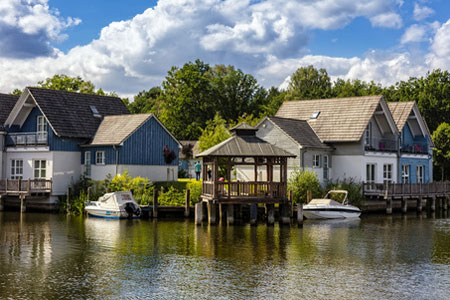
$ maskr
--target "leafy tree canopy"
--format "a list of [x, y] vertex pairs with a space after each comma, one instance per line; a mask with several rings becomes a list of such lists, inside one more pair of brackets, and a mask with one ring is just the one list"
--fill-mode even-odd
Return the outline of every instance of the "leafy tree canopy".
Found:
[[450, 124], [443, 122], [445, 123], [440, 124], [437, 129], [433, 133], [432, 138], [435, 145], [434, 152], [434, 164], [439, 167], [441, 175], [441, 180], [444, 180], [445, 176], [450, 174], [445, 174], [445, 170], [450, 168]]
[[161, 92], [161, 87], [153, 87], [147, 91], [145, 90], [141, 91], [136, 95], [134, 97], [134, 101], [127, 104], [127, 106], [131, 113], [157, 113], [157, 99]]
[[287, 99], [290, 100], [318, 99], [323, 98], [328, 98], [332, 96], [332, 86], [330, 78], [327, 73], [326, 69], [321, 69], [317, 70], [311, 65], [307, 67], [302, 67], [296, 70], [292, 76], [287, 91]]
[[221, 142], [227, 139], [231, 136], [226, 126], [226, 122], [217, 112], [213, 120], [207, 122], [207, 125], [203, 131], [202, 129], [202, 134], [199, 138], [199, 148], [200, 152], [204, 151]]
[[91, 81], [87, 81], [83, 80], [80, 76], [74, 77], [70, 77], [64, 74], [57, 74], [50, 78], [48, 78], [44, 81], [39, 81], [37, 85], [38, 87], [50, 89], [57, 90], [72, 92], [76, 92], [90, 94], [104, 95], [113, 96], [117, 96], [117, 94], [113, 92], [114, 93], [106, 93], [101, 89], [95, 90], [95, 86]]

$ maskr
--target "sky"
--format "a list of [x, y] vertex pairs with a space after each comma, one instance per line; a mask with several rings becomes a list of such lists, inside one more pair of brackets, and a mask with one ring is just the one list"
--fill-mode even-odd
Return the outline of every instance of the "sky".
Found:
[[232, 65], [256, 77], [261, 85], [267, 88], [274, 86], [286, 88], [290, 75], [299, 67], [313, 65], [317, 68], [325, 68], [332, 78], [359, 79], [389, 85], [412, 76], [419, 77], [434, 69], [450, 69], [450, 0], [265, 0], [76, 0], [0, 0], [0, 92], [8, 93], [17, 88], [22, 89], [55, 74], [66, 74], [92, 81], [96, 87], [131, 99], [139, 91], [160, 85], [172, 66], [181, 67], [184, 63], [198, 59], [208, 63]]

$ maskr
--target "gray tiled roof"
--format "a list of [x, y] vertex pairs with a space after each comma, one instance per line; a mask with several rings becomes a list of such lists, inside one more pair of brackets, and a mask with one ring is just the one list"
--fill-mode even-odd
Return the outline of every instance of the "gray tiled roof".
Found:
[[272, 117], [267, 117], [271, 121], [293, 139], [300, 145], [306, 148], [327, 149], [331, 149], [331, 147], [321, 141], [310, 126], [307, 121], [303, 120], [299, 120], [286, 118]]
[[[295, 101], [287, 101], [282, 104], [276, 115], [278, 117], [306, 120], [311, 127], [320, 139], [325, 142], [347, 142], [360, 140], [369, 121], [372, 117], [383, 96], [366, 96], [362, 97], [339, 98]], [[311, 119], [312, 114], [316, 112], [320, 112], [316, 119]]]
[[20, 96], [16, 95], [4, 94], [0, 94], [0, 130], [4, 130], [4, 124], [10, 113]]
[[226, 140], [204, 151], [195, 157], [214, 156], [241, 157], [294, 157], [296, 156], [255, 136], [247, 135], [242, 136], [234, 135]]
[[117, 97], [102, 96], [45, 89], [32, 87], [28, 87], [28, 89], [57, 135], [62, 137], [83, 138], [92, 138], [96, 132], [103, 118], [95, 117], [90, 106], [95, 106], [102, 117], [113, 115], [117, 115], [130, 114], [122, 100]]
[[113, 145], [119, 145], [137, 129], [147, 120], [153, 115], [151, 114], [133, 114], [130, 115], [106, 116], [101, 123], [92, 141], [88, 146]]

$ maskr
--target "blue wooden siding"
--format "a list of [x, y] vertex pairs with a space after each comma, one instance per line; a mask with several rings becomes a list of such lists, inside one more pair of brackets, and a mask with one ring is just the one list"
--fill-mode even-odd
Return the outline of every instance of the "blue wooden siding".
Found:
[[[47, 126], [48, 140], [48, 144], [51, 151], [80, 151], [79, 144], [84, 141], [81, 139], [63, 138], [56, 136], [49, 123]], [[34, 107], [28, 116], [24, 123], [22, 127], [15, 125], [8, 128], [8, 132], [15, 132], [13, 133], [22, 132], [37, 132], [37, 117], [43, 115], [38, 107]]]
[[400, 183], [402, 179], [401, 174], [402, 166], [404, 165], [408, 165], [410, 166], [409, 175], [411, 184], [412, 183], [417, 183], [417, 166], [421, 165], [423, 166], [424, 174], [424, 183], [428, 183], [431, 179], [430, 175], [432, 171], [430, 168], [429, 159], [423, 158], [409, 158], [401, 157], [400, 160], [400, 165], [399, 169], [400, 173]]
[[[118, 164], [127, 165], [167, 165], [178, 166], [179, 161], [178, 156], [179, 151], [178, 144], [164, 128], [154, 118], [150, 118], [130, 136], [123, 142], [123, 146], [117, 146], [118, 155], [119, 159]], [[95, 151], [105, 151], [105, 164], [116, 164], [116, 153], [112, 146], [107, 146], [105, 147], [95, 147], [83, 148], [82, 152], [82, 164], [84, 164], [84, 151], [91, 151], [92, 164], [95, 164]], [[168, 165], [164, 162], [163, 150], [166, 145], [176, 154], [176, 159]]]

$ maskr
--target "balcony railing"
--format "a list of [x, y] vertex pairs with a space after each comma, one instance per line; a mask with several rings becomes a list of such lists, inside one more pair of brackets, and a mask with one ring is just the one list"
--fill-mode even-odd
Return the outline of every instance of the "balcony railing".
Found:
[[47, 145], [48, 143], [48, 137], [47, 132], [38, 133], [36, 132], [23, 132], [19, 133], [9, 133], [7, 136], [7, 146], [19, 146], [40, 145]]
[[42, 193], [52, 193], [52, 180], [46, 179], [0, 179], [0, 194], [12, 195], [19, 194]]
[[411, 143], [402, 145], [401, 152], [407, 153], [420, 154], [428, 154], [428, 144], [424, 142], [413, 142], [415, 143]]
[[380, 139], [372, 138], [371, 140], [370, 138], [370, 143], [365, 145], [365, 150], [368, 151], [380, 151], [393, 152], [397, 151], [397, 141], [394, 139]]

